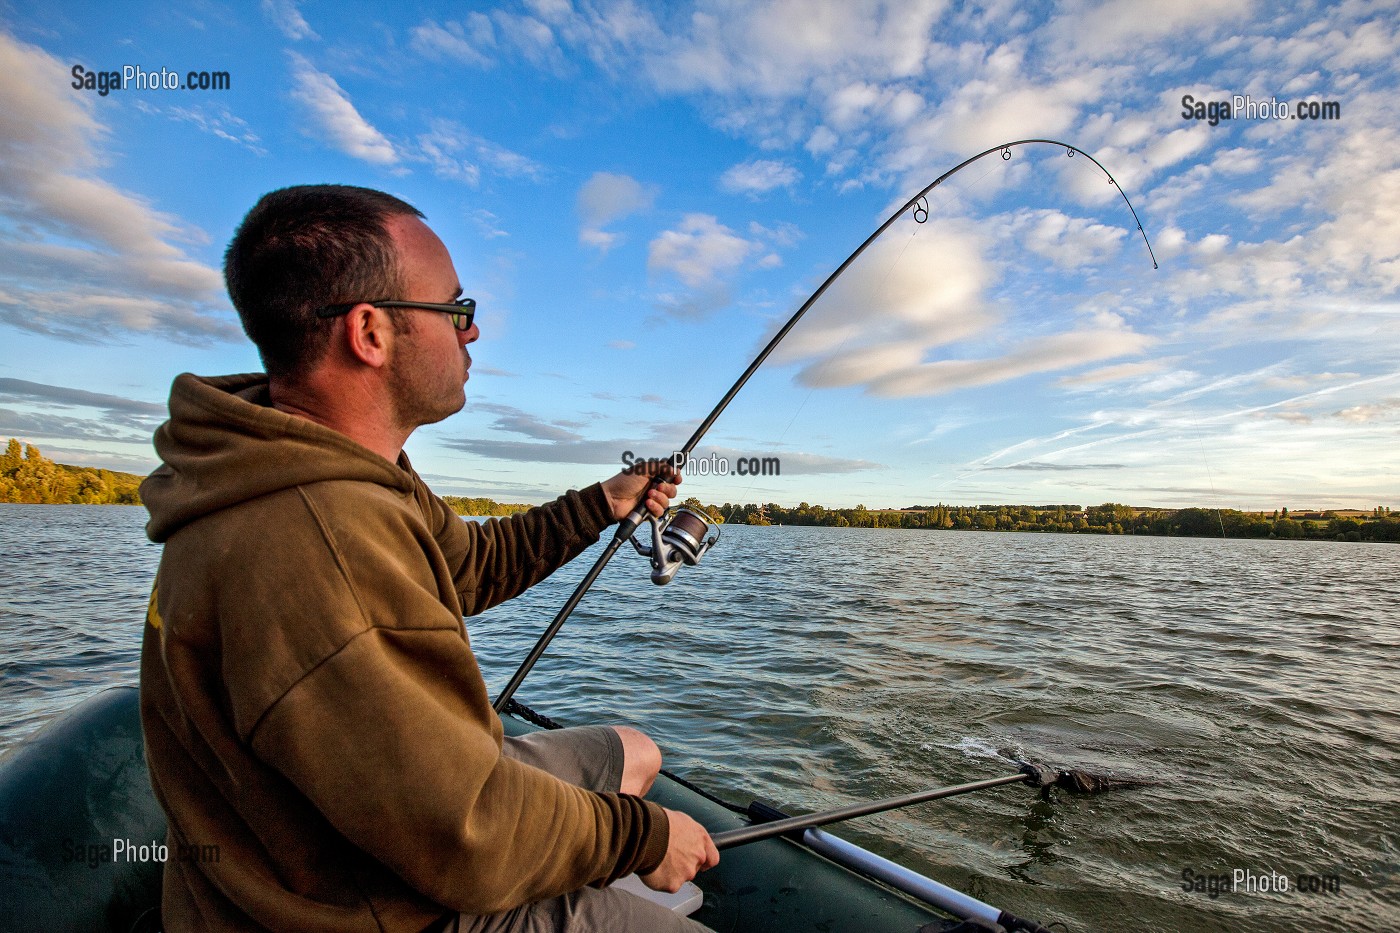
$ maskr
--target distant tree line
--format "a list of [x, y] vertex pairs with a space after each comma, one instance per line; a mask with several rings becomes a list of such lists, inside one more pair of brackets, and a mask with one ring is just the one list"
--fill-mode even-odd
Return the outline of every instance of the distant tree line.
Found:
[[114, 504], [137, 505], [141, 503], [138, 488], [144, 477], [128, 473], [56, 463], [44, 457], [36, 446], [11, 438], [0, 461], [0, 502], [40, 504]]
[[[0, 503], [59, 504], [141, 504], [138, 490], [144, 476], [96, 468], [72, 466], [55, 462], [45, 457], [36, 446], [11, 437], [0, 461]], [[488, 498], [470, 498], [446, 496], [445, 501], [457, 514], [475, 516], [502, 516], [528, 510], [531, 505], [500, 503]]]
[[683, 504], [705, 511], [714, 520], [739, 524], [1041, 532], [1205, 537], [1301, 539], [1359, 541], [1400, 541], [1400, 516], [1386, 507], [1376, 507], [1372, 512], [1345, 516], [1329, 511], [1292, 516], [1286, 508], [1272, 513], [1219, 509], [1142, 509], [1112, 502], [1086, 508], [1074, 504], [1046, 505], [913, 506], [896, 510], [871, 510], [860, 504], [852, 509], [831, 509], [803, 502], [793, 509], [775, 503], [704, 505], [692, 497]]
[[[792, 508], [773, 503], [706, 505], [692, 497], [682, 504], [708, 514], [713, 521], [736, 524], [1041, 532], [1172, 536], [1400, 542], [1400, 516], [1387, 507], [1343, 515], [1330, 511], [1291, 514], [1287, 508], [1268, 513], [1221, 509], [1147, 509], [1112, 503], [1085, 508], [1075, 504], [1039, 505], [918, 505], [900, 509], [867, 509], [863, 504], [851, 509], [832, 509], [804, 502]], [[11, 438], [0, 461], [0, 503], [107, 504], [141, 504], [138, 489], [142, 475], [55, 463], [43, 456], [36, 446]], [[531, 509], [529, 504], [499, 503], [489, 498], [445, 496], [444, 501], [460, 516], [506, 516]]]
[[529, 510], [533, 506], [526, 504], [498, 503], [491, 499], [482, 497], [471, 497], [443, 496], [443, 500], [459, 515], [468, 516], [504, 516]]

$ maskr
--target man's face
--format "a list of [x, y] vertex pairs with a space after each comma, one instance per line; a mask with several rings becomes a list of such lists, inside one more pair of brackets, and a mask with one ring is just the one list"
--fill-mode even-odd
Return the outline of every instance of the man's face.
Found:
[[[401, 312], [407, 331], [395, 336], [394, 353], [388, 372], [396, 418], [406, 429], [437, 422], [459, 411], [465, 405], [465, 386], [471, 361], [466, 346], [481, 336], [475, 323], [467, 332], [457, 331], [447, 314], [424, 310], [405, 309]], [[438, 237], [418, 217], [394, 216], [386, 225], [398, 250], [404, 294], [395, 298], [443, 303], [461, 296], [461, 287], [449, 253]]]

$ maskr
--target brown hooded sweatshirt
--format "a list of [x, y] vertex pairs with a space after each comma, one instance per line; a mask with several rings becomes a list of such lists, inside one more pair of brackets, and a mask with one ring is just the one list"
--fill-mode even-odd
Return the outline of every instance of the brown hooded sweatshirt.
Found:
[[169, 419], [155, 435], [163, 465], [142, 485], [150, 538], [165, 545], [143, 640], [141, 706], [152, 784], [170, 820], [163, 903], [165, 930], [418, 931], [447, 912], [489, 913], [659, 866], [669, 840], [665, 811], [632, 795], [590, 793], [501, 755], [502, 730], [470, 647], [461, 616], [476, 614], [525, 590], [595, 542], [612, 517], [598, 485], [508, 519], [464, 523], [430, 492], [405, 459], [395, 465], [333, 430], [271, 408], [265, 376], [200, 378], [185, 374], [174, 380]]

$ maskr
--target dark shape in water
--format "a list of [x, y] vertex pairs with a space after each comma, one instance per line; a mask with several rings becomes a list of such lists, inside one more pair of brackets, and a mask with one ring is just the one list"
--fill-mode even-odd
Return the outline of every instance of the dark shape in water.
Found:
[[1057, 769], [1041, 764], [1019, 761], [1020, 772], [1028, 776], [1027, 782], [1030, 786], [1041, 788], [1047, 792], [1050, 787], [1059, 787], [1075, 794], [1090, 794], [1113, 790], [1155, 785], [1164, 783], [1156, 780], [1095, 774], [1077, 769]]

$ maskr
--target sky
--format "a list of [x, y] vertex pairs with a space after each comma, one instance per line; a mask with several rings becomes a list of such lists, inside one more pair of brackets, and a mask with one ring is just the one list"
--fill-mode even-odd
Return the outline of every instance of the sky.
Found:
[[[146, 473], [157, 464], [150, 441], [177, 373], [216, 375], [261, 369], [222, 288], [221, 255], [238, 222], [262, 193], [291, 184], [334, 182], [382, 188], [416, 205], [449, 248], [481, 329], [463, 412], [415, 433], [405, 449], [436, 492], [535, 503], [612, 474], [630, 456], [663, 456], [680, 447], [768, 339], [844, 259], [912, 195], [967, 157], [1018, 139], [1050, 138], [1097, 159], [1117, 182], [1061, 145], [1030, 144], [980, 159], [928, 194], [922, 224], [906, 213], [835, 282], [713, 426], [681, 492], [704, 500], [881, 508], [943, 502], [1295, 509], [1400, 506], [1400, 14], [1391, 2], [1265, 4], [1243, 0], [1099, 0], [1053, 4], [783, 0], [767, 3], [532, 0], [498, 3], [0, 3], [0, 437], [19, 436], [58, 461]], [[181, 83], [226, 71], [228, 87], [161, 88], [161, 69]], [[737, 476], [748, 458], [778, 458], [781, 475]], [[131, 67], [126, 87], [102, 92], [101, 75]], [[1141, 218], [1154, 261], [1119, 188]]]

